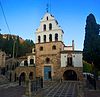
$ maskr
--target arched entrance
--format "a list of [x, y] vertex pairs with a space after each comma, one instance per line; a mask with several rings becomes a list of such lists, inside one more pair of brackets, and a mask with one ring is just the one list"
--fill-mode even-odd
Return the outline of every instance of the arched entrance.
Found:
[[30, 72], [29, 75], [29, 79], [32, 80], [33, 78], [33, 72]]
[[22, 72], [19, 77], [19, 85], [20, 85], [25, 82], [25, 80], [26, 74], [23, 72]]
[[68, 70], [64, 72], [63, 77], [64, 80], [77, 80], [77, 75], [75, 71], [73, 70]]

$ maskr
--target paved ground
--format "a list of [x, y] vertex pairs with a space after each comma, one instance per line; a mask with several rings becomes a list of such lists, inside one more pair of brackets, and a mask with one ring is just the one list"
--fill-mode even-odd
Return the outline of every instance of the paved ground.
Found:
[[97, 85], [97, 89], [95, 91], [94, 88], [89, 88], [85, 89], [85, 97], [100, 97], [100, 81], [99, 79], [96, 83]]
[[[37, 95], [33, 97], [77, 97], [77, 82], [60, 82], [62, 83], [58, 82], [49, 82], [48, 84], [48, 82], [44, 84], [44, 88], [39, 91], [36, 92]], [[8, 84], [0, 85], [0, 97], [22, 97], [22, 94], [23, 96], [25, 92], [25, 88], [21, 86], [18, 86], [18, 83], [12, 83]], [[98, 89], [96, 90], [92, 89], [94, 88], [90, 89], [87, 88], [85, 91], [85, 97], [100, 97], [100, 88], [96, 88]], [[100, 80], [97, 84], [98, 87], [100, 86]]]
[[100, 90], [87, 90], [85, 93], [85, 97], [100, 97]]
[[49, 84], [51, 85], [45, 86], [45, 87], [41, 92], [39, 96], [38, 92], [36, 97], [77, 97], [77, 82], [64, 82], [58, 83], [60, 82], [55, 82], [53, 83]]
[[18, 84], [11, 83], [12, 84], [8, 84], [0, 85], [0, 97], [22, 97], [22, 94], [23, 96], [25, 89], [21, 86], [16, 85]]

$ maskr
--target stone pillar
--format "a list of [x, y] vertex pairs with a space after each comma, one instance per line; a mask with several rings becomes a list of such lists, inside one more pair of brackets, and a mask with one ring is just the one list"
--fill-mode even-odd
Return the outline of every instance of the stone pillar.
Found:
[[25, 84], [26, 83], [25, 89], [26, 88], [25, 92], [25, 96], [28, 97], [32, 97], [31, 84], [31, 80], [26, 80]]

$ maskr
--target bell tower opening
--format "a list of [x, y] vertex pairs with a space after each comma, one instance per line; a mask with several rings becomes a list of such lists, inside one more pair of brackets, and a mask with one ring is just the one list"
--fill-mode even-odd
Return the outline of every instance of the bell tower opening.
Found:
[[77, 75], [75, 71], [73, 70], [68, 70], [64, 72], [63, 77], [64, 80], [77, 80]]

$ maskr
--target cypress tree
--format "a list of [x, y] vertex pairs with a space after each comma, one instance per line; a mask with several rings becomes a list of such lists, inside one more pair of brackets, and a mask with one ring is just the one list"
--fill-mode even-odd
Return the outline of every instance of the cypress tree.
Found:
[[99, 24], [96, 23], [96, 20], [93, 14], [89, 14], [87, 17], [86, 21], [85, 34], [84, 46], [83, 51], [83, 59], [88, 62], [92, 64], [94, 64], [94, 68], [98, 68], [96, 69], [100, 68], [100, 61], [99, 63], [100, 57], [100, 40], [99, 31], [100, 27]]

